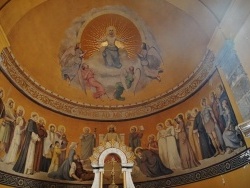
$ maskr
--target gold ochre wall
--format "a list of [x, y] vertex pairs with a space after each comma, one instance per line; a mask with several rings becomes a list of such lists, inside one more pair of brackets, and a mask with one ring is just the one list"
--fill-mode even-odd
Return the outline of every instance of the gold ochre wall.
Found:
[[[145, 136], [143, 140], [145, 145], [146, 136], [152, 133], [156, 134], [155, 125], [160, 122], [164, 122], [168, 118], [172, 118], [176, 116], [178, 112], [185, 112], [191, 108], [196, 107], [200, 107], [199, 100], [203, 95], [207, 96], [207, 91], [210, 91], [212, 86], [207, 84], [201, 91], [193, 96], [188, 100], [181, 104], [158, 114], [140, 119], [122, 122], [99, 122], [83, 120], [76, 119], [72, 118], [52, 112], [40, 106], [24, 96], [24, 95], [14, 88], [11, 84], [5, 77], [1, 72], [0, 77], [1, 84], [0, 86], [4, 88], [5, 92], [4, 100], [5, 102], [9, 96], [14, 99], [16, 103], [16, 107], [20, 105], [24, 106], [26, 112], [25, 117], [26, 121], [30, 117], [30, 113], [34, 111], [38, 112], [39, 115], [44, 117], [47, 122], [47, 126], [51, 123], [58, 125], [62, 124], [66, 126], [66, 133], [70, 141], [77, 141], [84, 126], [88, 126], [92, 128], [97, 128], [97, 134], [106, 133], [107, 126], [111, 123], [118, 125], [117, 132], [128, 134], [130, 126], [137, 125], [144, 125], [145, 129]], [[195, 183], [190, 184], [179, 187], [187, 188], [191, 187], [194, 188], [198, 187], [209, 188], [212, 186], [217, 188], [228, 188], [241, 187], [243, 188], [248, 187], [250, 168], [249, 165], [229, 173], [220, 176]], [[250, 55], [247, 49], [250, 47], [249, 40], [243, 40], [246, 35], [250, 30], [250, 19], [248, 18], [238, 33], [235, 37], [236, 46], [239, 57], [249, 77], [250, 71], [249, 63]], [[3, 47], [8, 46], [8, 43], [4, 43]], [[21, 12], [21, 11], [16, 13], [18, 17]], [[8, 23], [2, 23], [6, 26]], [[0, 187], [8, 187], [2, 185]], [[250, 145], [247, 139], [248, 146]], [[127, 137], [124, 138], [128, 139]]]

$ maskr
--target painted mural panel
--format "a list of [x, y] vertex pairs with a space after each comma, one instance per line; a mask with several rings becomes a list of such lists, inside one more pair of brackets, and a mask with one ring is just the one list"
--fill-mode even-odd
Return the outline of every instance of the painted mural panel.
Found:
[[[0, 131], [1, 153], [1, 169], [6, 172], [36, 179], [37, 178], [50, 181], [78, 182], [82, 184], [90, 184], [93, 177], [92, 168], [90, 162], [90, 158], [93, 154], [94, 148], [101, 143], [114, 140], [118, 142], [122, 142], [129, 146], [134, 153], [135, 157], [135, 165], [133, 169], [132, 176], [134, 182], [142, 182], [157, 179], [163, 179], [179, 175], [198, 170], [223, 161], [231, 157], [245, 149], [245, 144], [242, 136], [237, 126], [238, 122], [226, 92], [220, 79], [218, 72], [215, 72], [208, 82], [195, 94], [173, 110], [167, 110], [159, 116], [164, 116], [164, 120], [141, 125], [138, 122], [130, 123], [125, 127], [119, 126], [120, 122], [112, 123], [107, 126], [107, 130], [99, 130], [99, 125], [91, 126], [81, 125], [82, 132], [74, 132], [73, 128], [70, 124], [64, 125], [63, 121], [57, 125], [50, 119], [48, 124], [47, 114], [39, 114], [32, 110], [30, 115], [24, 113], [27, 106], [22, 106], [20, 101], [16, 101], [15, 96], [8, 92], [8, 87], [1, 87], [1, 126]], [[122, 182], [122, 177], [119, 164], [119, 157], [109, 156], [105, 161], [116, 160], [115, 170], [116, 175], [114, 181], [118, 184]], [[112, 181], [110, 173], [111, 168], [110, 163], [105, 164], [104, 182], [108, 185]]]
[[130, 93], [126, 95], [132, 97], [148, 85], [153, 80], [161, 81], [160, 75], [163, 71], [163, 61], [160, 54], [160, 50], [149, 29], [139, 17], [135, 17], [135, 13], [128, 9], [119, 7], [106, 7], [98, 10], [92, 10], [88, 13], [83, 15], [75, 21], [67, 31], [66, 36], [62, 43], [59, 54], [62, 78], [72, 86], [75, 86], [82, 90], [86, 97], [90, 95], [95, 99], [108, 100], [115, 100], [122, 101], [126, 100], [125, 93]]
[[[0, 128], [1, 170], [14, 175], [53, 182], [62, 182], [68, 184], [75, 183], [81, 185], [90, 185], [94, 177], [93, 169], [90, 163], [90, 158], [99, 144], [111, 141], [121, 142], [130, 147], [135, 157], [132, 178], [135, 183], [159, 180], [163, 181], [167, 178], [188, 174], [222, 162], [245, 149], [245, 142], [237, 126], [238, 121], [224, 86], [217, 71], [215, 71], [202, 87], [190, 96], [181, 91], [178, 95], [185, 95], [183, 100], [176, 106], [161, 112], [149, 121], [144, 117], [135, 121], [105, 123], [101, 122], [93, 122], [89, 125], [88, 121], [82, 121], [76, 126], [59, 114], [51, 115], [49, 110], [40, 110], [41, 106], [30, 110], [31, 102], [22, 103], [21, 97], [16, 97], [11, 91], [12, 86], [1, 74], [4, 85], [0, 85], [0, 115], [1, 121]], [[101, 11], [93, 10], [79, 18], [77, 18], [67, 31], [67, 36], [62, 42], [59, 52], [59, 57], [62, 79], [72, 87], [76, 87], [81, 90], [84, 96], [91, 96], [93, 100], [118, 101], [126, 101], [127, 97], [134, 97], [137, 92], [143, 92], [149, 82], [156, 81], [156, 88], [161, 81], [161, 75], [165, 70], [161, 67], [164, 63], [161, 58], [160, 51], [149, 28], [138, 18], [133, 20], [126, 11], [112, 12], [109, 7]], [[122, 179], [119, 156], [112, 154], [105, 159], [104, 184], [110, 184], [114, 182], [120, 184]], [[239, 97], [243, 97], [239, 91]]]

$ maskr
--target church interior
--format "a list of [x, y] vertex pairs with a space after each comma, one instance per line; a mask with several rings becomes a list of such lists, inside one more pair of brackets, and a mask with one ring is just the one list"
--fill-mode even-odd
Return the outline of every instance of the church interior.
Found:
[[0, 178], [0, 187], [48, 187], [123, 188], [164, 188], [175, 187], [186, 188], [211, 187], [222, 188], [249, 187], [250, 137], [250, 4], [248, 0], [92, 0], [0, 0]]

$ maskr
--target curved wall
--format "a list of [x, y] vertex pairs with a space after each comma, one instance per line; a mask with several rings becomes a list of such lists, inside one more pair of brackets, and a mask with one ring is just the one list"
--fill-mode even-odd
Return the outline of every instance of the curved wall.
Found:
[[[129, 140], [130, 126], [143, 126], [145, 130], [141, 139], [143, 147], [147, 147], [148, 142], [147, 137], [151, 134], [157, 134], [156, 124], [163, 122], [167, 119], [176, 117], [177, 114], [186, 112], [196, 107], [200, 108], [200, 101], [202, 97], [207, 97], [212, 90], [216, 90], [218, 84], [222, 84], [227, 90], [234, 108], [238, 123], [242, 122], [242, 117], [235, 102], [227, 82], [225, 83], [226, 79], [222, 81], [220, 76], [216, 70], [213, 75], [209, 78], [199, 90], [191, 96], [172, 108], [162, 111], [156, 114], [133, 120], [128, 120], [119, 122], [99, 121], [94, 121], [82, 120], [69, 117], [63, 115], [49, 110], [27, 98], [20, 89], [16, 89], [3, 73], [0, 74], [0, 86], [4, 89], [5, 95], [2, 101], [6, 102], [9, 97], [13, 98], [15, 102], [15, 107], [22, 105], [25, 109], [25, 120], [29, 119], [31, 112], [36, 112], [47, 120], [46, 129], [50, 123], [54, 123], [56, 126], [60, 125], [64, 125], [66, 129], [66, 134], [69, 141], [79, 141], [79, 137], [82, 132], [82, 128], [86, 126], [90, 127], [92, 131], [96, 128], [96, 135], [107, 133], [107, 127], [111, 124], [117, 125], [117, 133], [124, 133], [125, 144], [128, 144]], [[182, 187], [209, 187], [212, 185], [218, 187], [234, 187], [239, 186], [243, 187], [248, 187], [249, 182], [246, 175], [249, 173], [249, 160], [246, 155], [243, 159], [240, 157], [245, 147], [243, 147], [229, 155], [226, 154], [205, 160], [201, 160], [201, 166], [192, 169], [176, 171], [171, 175], [164, 177], [159, 177], [161, 183], [165, 184], [165, 187], [182, 185]], [[28, 182], [27, 186], [35, 187], [52, 185], [57, 187], [64, 186], [56, 181], [47, 178], [46, 173], [38, 173], [34, 175], [25, 175], [16, 173], [11, 169], [13, 165], [7, 165], [1, 162], [1, 175], [3, 180], [2, 184], [22, 187], [24, 182]], [[245, 20], [243, 25], [239, 26], [239, 31], [234, 39], [236, 51], [242, 65], [249, 78], [248, 54], [248, 45], [247, 32], [249, 29], [249, 17], [243, 16]], [[215, 36], [211, 40], [210, 49], [216, 54], [224, 42], [224, 37], [218, 31], [220, 37]], [[2, 23], [7, 32], [11, 42], [11, 49], [16, 43], [16, 31], [11, 31], [13, 27], [21, 27], [15, 24], [8, 26], [6, 19]], [[235, 11], [234, 6], [237, 7], [245, 7], [243, 12], [247, 13], [250, 9], [248, 1], [235, 1], [227, 15], [229, 15], [231, 9]], [[160, 186], [156, 182], [146, 178], [138, 181], [138, 187]], [[13, 53], [18, 55], [18, 59], [22, 59], [22, 52], [16, 48]], [[224, 24], [222, 30], [226, 33], [231, 33]], [[200, 181], [200, 176], [211, 179]], [[73, 182], [75, 187], [83, 185]], [[79, 147], [76, 152], [81, 153], [81, 149]], [[69, 187], [72, 183], [65, 182]], [[100, 141], [97, 135], [97, 143]], [[31, 181], [34, 179], [38, 179], [38, 181]], [[235, 181], [236, 177], [240, 181]], [[192, 182], [187, 180], [192, 178]], [[2, 151], [1, 156], [5, 155]], [[88, 182], [84, 183], [87, 187]], [[226, 20], [232, 17], [224, 18]], [[249, 142], [246, 137], [247, 144]], [[183, 69], [178, 70], [183, 72]], [[177, 184], [179, 180], [181, 183]], [[238, 6], [238, 2], [241, 6]], [[228, 23], [225, 21], [222, 23]], [[20, 181], [14, 181], [14, 179]]]

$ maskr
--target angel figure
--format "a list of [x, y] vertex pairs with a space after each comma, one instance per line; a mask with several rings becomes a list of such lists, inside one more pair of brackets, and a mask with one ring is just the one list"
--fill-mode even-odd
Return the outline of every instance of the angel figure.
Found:
[[132, 89], [135, 93], [135, 89], [137, 85], [140, 78], [140, 73], [141, 75], [140, 69], [136, 68], [138, 69], [134, 70], [135, 68], [132, 66], [131, 66], [127, 69], [122, 69], [120, 76], [121, 82], [117, 82], [115, 86], [114, 98], [121, 101], [125, 100], [125, 97], [122, 97], [123, 91], [125, 90]]
[[[76, 46], [69, 47], [62, 55], [60, 59], [61, 67], [62, 65], [61, 71], [63, 78], [63, 79], [68, 81], [70, 85], [70, 83], [76, 78], [79, 82], [79, 71], [83, 62], [84, 59], [83, 58], [86, 53], [86, 51], [84, 51], [81, 49], [79, 44], [76, 44]], [[84, 90], [86, 89], [84, 88], [83, 88]]]
[[85, 85], [90, 88], [94, 88], [95, 90], [92, 95], [96, 99], [100, 98], [104, 95], [106, 95], [106, 93], [105, 89], [101, 83], [95, 79], [95, 75], [93, 70], [89, 68], [89, 66], [87, 64], [83, 63], [81, 67], [80, 74], [80, 79], [82, 82], [81, 86], [82, 84], [85, 88]]
[[138, 55], [139, 58], [142, 66], [142, 68], [146, 76], [152, 79], [157, 79], [158, 81], [162, 81], [161, 80], [159, 73], [162, 73], [163, 71], [160, 67], [160, 66], [162, 62], [161, 57], [160, 57], [158, 52], [157, 51], [154, 47], [149, 47], [146, 43], [142, 43], [142, 45], [140, 53]]

